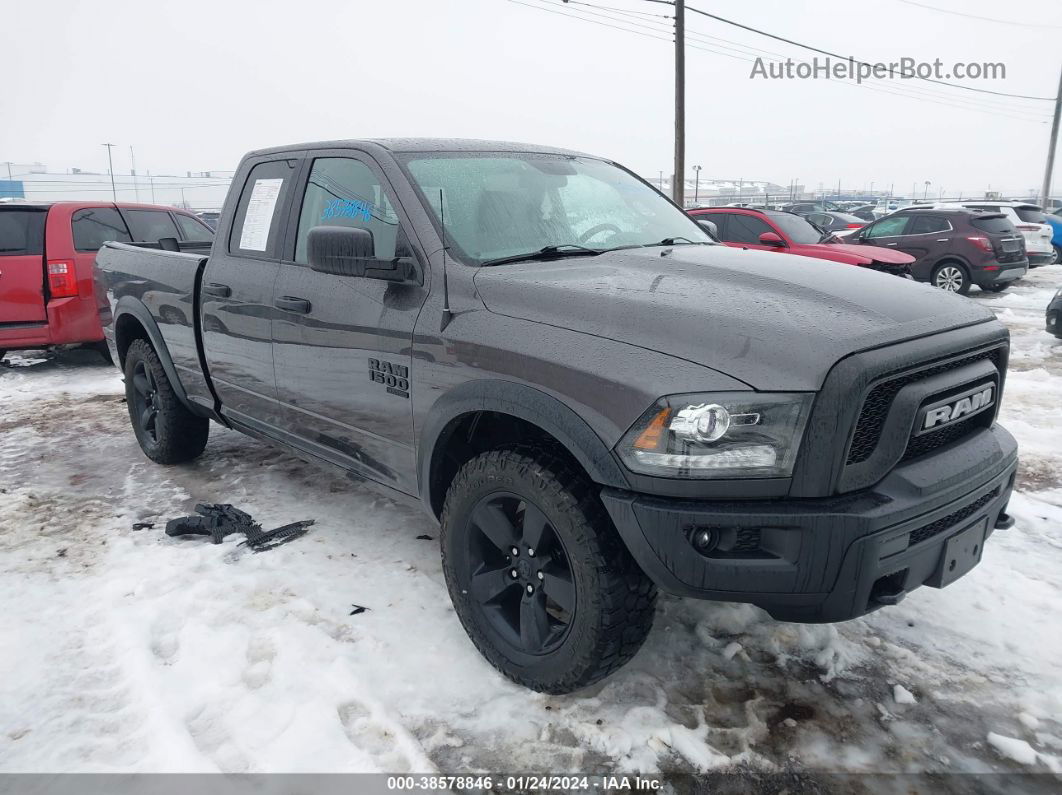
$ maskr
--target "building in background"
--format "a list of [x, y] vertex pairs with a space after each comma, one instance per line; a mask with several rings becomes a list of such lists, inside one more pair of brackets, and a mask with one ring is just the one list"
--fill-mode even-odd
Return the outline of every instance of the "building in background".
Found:
[[197, 211], [221, 209], [233, 172], [229, 171], [187, 172], [183, 175], [115, 174], [113, 192], [110, 174], [84, 171], [76, 168], [60, 173], [50, 172], [44, 164], [21, 164], [2, 162], [0, 166], [0, 199], [23, 199], [29, 201], [95, 200], [104, 201], [138, 202], [171, 205]]

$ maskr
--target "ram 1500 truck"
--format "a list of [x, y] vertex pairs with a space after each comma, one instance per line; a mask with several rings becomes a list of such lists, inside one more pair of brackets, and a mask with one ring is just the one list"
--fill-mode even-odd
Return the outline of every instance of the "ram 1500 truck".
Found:
[[650, 185], [609, 159], [536, 146], [470, 141], [393, 139], [317, 143], [254, 151], [239, 166], [209, 256], [107, 243], [96, 260], [106, 338], [124, 375], [132, 427], [146, 456], [164, 465], [187, 461], [203, 453], [211, 420], [337, 468], [397, 499], [416, 500], [440, 523], [443, 570], [457, 614], [475, 646], [506, 676], [536, 690], [565, 693], [602, 678], [632, 658], [650, 630], [657, 590], [696, 598], [753, 603], [786, 622], [837, 622], [895, 603], [920, 585], [944, 587], [976, 566], [992, 532], [1013, 524], [1006, 511], [1017, 464], [1016, 443], [995, 421], [1008, 364], [1008, 333], [990, 312], [970, 300], [859, 267], [714, 245], [696, 223]]

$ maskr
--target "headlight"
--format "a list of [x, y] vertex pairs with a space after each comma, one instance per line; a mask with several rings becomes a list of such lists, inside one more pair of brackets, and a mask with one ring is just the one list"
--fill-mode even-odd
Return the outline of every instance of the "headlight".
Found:
[[634, 472], [656, 476], [690, 478], [788, 477], [791, 473], [812, 400], [809, 394], [763, 394], [738, 392], [695, 395], [679, 395], [662, 398], [641, 417], [624, 436], [617, 449], [624, 463]]

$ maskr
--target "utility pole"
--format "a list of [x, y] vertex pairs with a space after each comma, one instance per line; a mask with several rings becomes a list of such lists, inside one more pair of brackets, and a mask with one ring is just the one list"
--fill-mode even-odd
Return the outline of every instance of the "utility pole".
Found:
[[684, 207], [685, 131], [685, 106], [684, 13], [684, 0], [675, 0], [675, 149], [674, 162], [673, 199], [679, 207]]
[[112, 150], [114, 144], [108, 143], [100, 144], [108, 149], [108, 154], [109, 170], [112, 189], [112, 197], [115, 203], [117, 200], [113, 169]]
[[129, 146], [131, 161], [131, 174], [133, 178], [136, 201], [139, 202], [139, 189], [136, 172], [134, 149], [132, 145]]
[[7, 166], [8, 178], [9, 182], [13, 180], [12, 173], [11, 169], [12, 163], [11, 161], [6, 161], [5, 164]]
[[1055, 152], [1059, 133], [1060, 119], [1062, 115], [1062, 73], [1060, 73], [1059, 87], [1055, 102], [1050, 141], [1042, 189], [1042, 205], [1045, 210], [1049, 210], [1049, 203]]
[[150, 185], [152, 201], [153, 204], [156, 203], [155, 192], [153, 181], [153, 176], [148, 172], [149, 181]]
[[700, 165], [696, 165], [692, 167], [695, 172], [695, 190], [694, 205], [697, 206], [699, 199], [699, 174], [702, 168]]

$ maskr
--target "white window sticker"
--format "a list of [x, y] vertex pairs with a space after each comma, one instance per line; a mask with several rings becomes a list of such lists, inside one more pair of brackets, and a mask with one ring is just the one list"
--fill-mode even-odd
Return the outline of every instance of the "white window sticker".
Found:
[[271, 224], [275, 208], [283, 182], [283, 178], [256, 179], [247, 208], [243, 224], [239, 248], [243, 250], [258, 251], [266, 251]]

